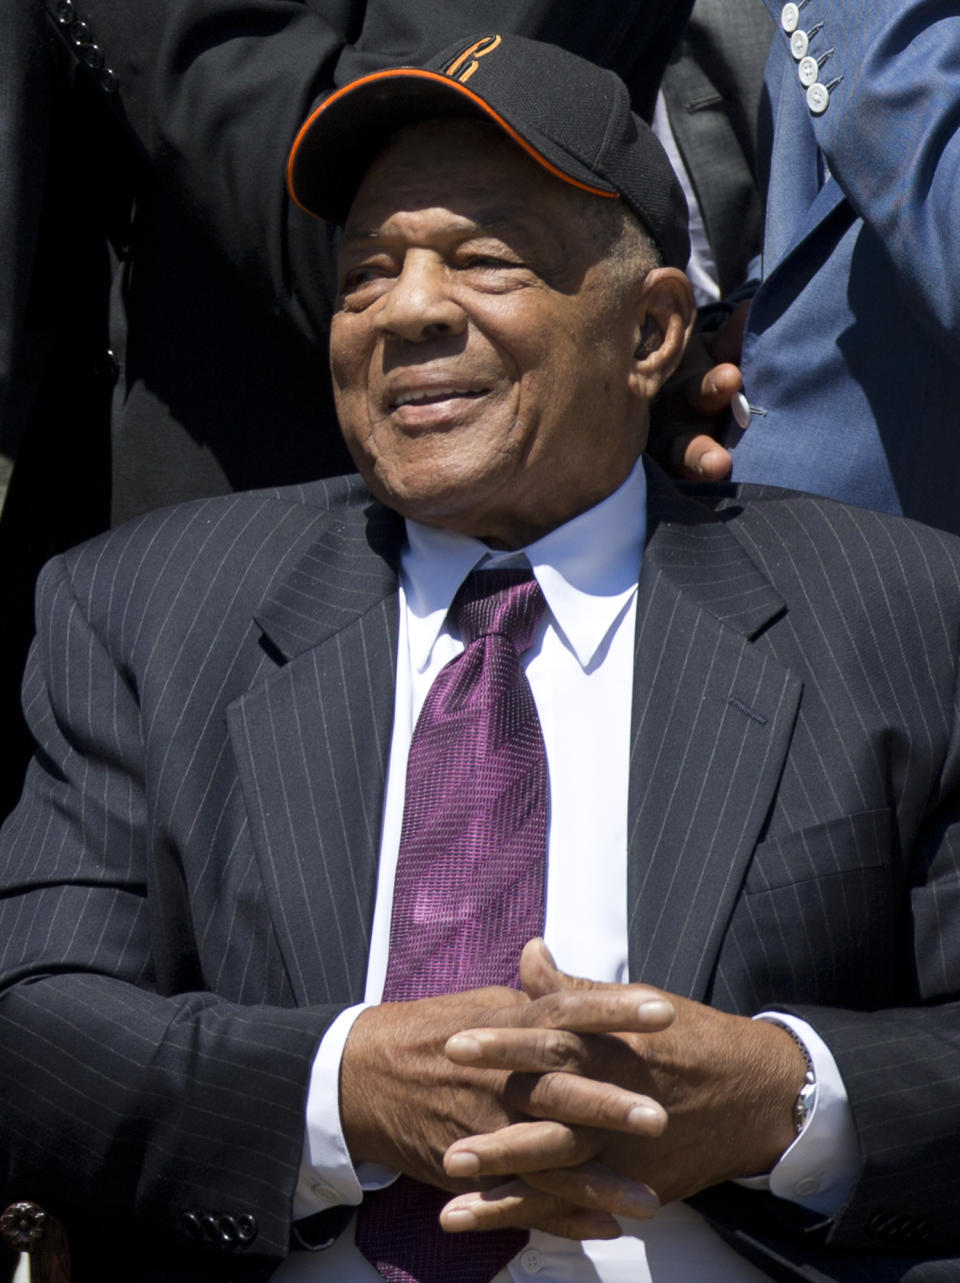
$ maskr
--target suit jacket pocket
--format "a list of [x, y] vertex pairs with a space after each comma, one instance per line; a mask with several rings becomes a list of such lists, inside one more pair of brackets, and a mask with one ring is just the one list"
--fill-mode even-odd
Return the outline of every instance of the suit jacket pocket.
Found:
[[745, 893], [768, 892], [805, 882], [888, 865], [891, 851], [891, 817], [889, 811], [877, 808], [844, 816], [761, 843], [756, 849], [745, 882]]
[[718, 1004], [749, 1012], [769, 1004], [808, 1003], [857, 1008], [889, 1003], [897, 972], [904, 964], [896, 905], [891, 818], [887, 810], [875, 809], [841, 817], [770, 840], [757, 847], [719, 957], [714, 994]]

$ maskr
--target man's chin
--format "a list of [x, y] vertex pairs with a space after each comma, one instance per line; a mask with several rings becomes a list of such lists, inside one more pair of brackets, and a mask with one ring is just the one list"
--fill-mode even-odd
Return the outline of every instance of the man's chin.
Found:
[[504, 536], [495, 506], [478, 494], [475, 487], [467, 483], [458, 485], [426, 486], [420, 481], [418, 485], [385, 484], [377, 477], [368, 480], [368, 486], [375, 497], [405, 518], [433, 528], [442, 529], [495, 544], [502, 543]]

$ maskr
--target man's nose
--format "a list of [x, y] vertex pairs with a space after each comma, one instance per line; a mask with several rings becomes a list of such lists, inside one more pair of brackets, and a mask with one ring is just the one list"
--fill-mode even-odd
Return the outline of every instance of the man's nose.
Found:
[[466, 315], [454, 296], [448, 270], [444, 263], [431, 255], [415, 253], [407, 255], [401, 271], [382, 298], [373, 323], [380, 333], [413, 342], [420, 342], [441, 334], [459, 334], [466, 328]]

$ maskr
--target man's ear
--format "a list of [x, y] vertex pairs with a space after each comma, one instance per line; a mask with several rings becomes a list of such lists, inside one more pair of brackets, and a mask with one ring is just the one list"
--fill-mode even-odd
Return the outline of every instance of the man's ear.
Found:
[[692, 331], [696, 312], [691, 286], [686, 276], [676, 268], [654, 268], [645, 277], [637, 301], [635, 344], [631, 377], [634, 392], [648, 402], [654, 398], [678, 366]]

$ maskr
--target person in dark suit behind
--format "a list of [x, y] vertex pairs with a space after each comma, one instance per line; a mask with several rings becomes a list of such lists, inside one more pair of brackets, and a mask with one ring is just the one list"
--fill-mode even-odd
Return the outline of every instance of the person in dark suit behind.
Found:
[[763, 220], [757, 161], [757, 128], [764, 72], [774, 27], [761, 0], [696, 0], [689, 22], [665, 69], [654, 127], [684, 185], [690, 207], [692, 252], [690, 276], [699, 305], [726, 298], [758, 276]]
[[[676, 367], [693, 324], [681, 192], [617, 77], [552, 47], [490, 31], [420, 67], [365, 77], [323, 101], [299, 132], [288, 170], [295, 199], [345, 227], [330, 353], [339, 419], [362, 476], [214, 499], [150, 514], [53, 561], [44, 573], [26, 697], [39, 749], [0, 851], [0, 1138], [6, 1194], [37, 1199], [68, 1225], [81, 1278], [370, 1280], [371, 1225], [396, 1196], [409, 1200], [387, 1229], [423, 1226], [374, 1254], [385, 1277], [464, 1279], [481, 1259], [490, 1278], [940, 1280], [957, 1276], [960, 1106], [959, 544], [902, 520], [772, 488], [676, 487], [642, 457], [650, 400]], [[415, 767], [442, 689], [477, 652], [447, 609], [474, 591], [478, 563], [534, 604], [508, 690], [523, 714], [522, 794], [468, 774], [455, 796], [468, 838], [492, 793], [504, 843], [542, 841], [533, 925], [507, 886], [482, 911], [469, 907], [502, 865], [499, 842], [444, 894], [427, 865], [411, 878], [408, 848], [432, 780]], [[420, 966], [467, 973], [404, 999], [400, 956], [451, 923], [517, 941], [508, 979], [489, 980], [484, 955], [437, 946]], [[383, 1253], [450, 1252], [454, 1262], [428, 1274], [392, 1269]], [[504, 896], [521, 926], [496, 918]]]

